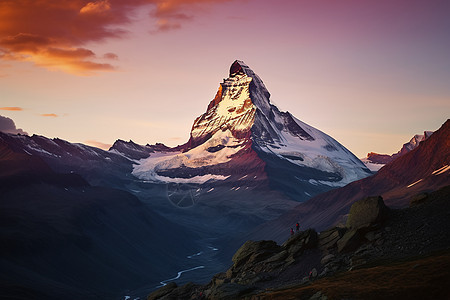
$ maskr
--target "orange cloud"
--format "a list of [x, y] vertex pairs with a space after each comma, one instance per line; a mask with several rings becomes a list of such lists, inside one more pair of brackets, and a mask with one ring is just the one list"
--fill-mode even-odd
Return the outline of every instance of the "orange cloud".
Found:
[[80, 13], [83, 14], [96, 14], [103, 13], [111, 9], [111, 6], [108, 0], [100, 0], [102, 1], [90, 2], [85, 5], [85, 6], [80, 9]]
[[13, 111], [21, 111], [24, 109], [20, 107], [0, 107], [0, 110]]
[[0, 60], [7, 60], [31, 61], [39, 66], [63, 71], [79, 75], [90, 75], [100, 71], [112, 71], [117, 68], [111, 64], [99, 62], [99, 59], [110, 59], [117, 60], [117, 55], [113, 53], [98, 55], [86, 47], [89, 43], [100, 42], [113, 38], [125, 38], [128, 32], [123, 28], [131, 22], [135, 11], [140, 8], [149, 9], [147, 5], [153, 5], [154, 9], [149, 15], [154, 21], [156, 31], [162, 32], [180, 28], [182, 23], [193, 18], [194, 14], [202, 11], [201, 7], [232, 0], [95, 0], [91, 1], [83, 0], [18, 0], [10, 1], [0, 0]]
[[58, 115], [53, 113], [49, 113], [47, 114], [42, 114], [39, 116], [48, 117], [58, 117]]
[[84, 142], [86, 144], [95, 147], [105, 150], [109, 150], [109, 149], [112, 145], [93, 140], [88, 140]]

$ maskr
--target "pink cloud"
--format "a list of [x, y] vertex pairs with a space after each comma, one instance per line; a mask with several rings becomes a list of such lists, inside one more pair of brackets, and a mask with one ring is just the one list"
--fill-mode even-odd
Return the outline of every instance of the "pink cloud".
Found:
[[61, 0], [57, 1], [47, 0], [16, 0], [12, 1], [0, 1], [0, 59], [5, 60], [31, 61], [39, 66], [63, 71], [80, 75], [90, 75], [100, 71], [113, 71], [117, 68], [110, 64], [97, 62], [103, 58], [117, 60], [118, 56], [110, 52], [100, 57], [85, 46], [92, 42], [100, 42], [112, 38], [121, 39], [127, 36], [126, 26], [132, 22], [132, 17], [136, 9], [143, 8], [153, 4], [154, 8], [149, 15], [155, 22], [156, 31], [166, 31], [179, 29], [182, 23], [192, 19], [195, 14], [203, 10], [199, 8], [230, 0], [122, 0], [99, 0], [95, 1], [77, 0]]
[[118, 56], [116, 54], [112, 53], [105, 53], [103, 56], [103, 58], [113, 60], [118, 60]]

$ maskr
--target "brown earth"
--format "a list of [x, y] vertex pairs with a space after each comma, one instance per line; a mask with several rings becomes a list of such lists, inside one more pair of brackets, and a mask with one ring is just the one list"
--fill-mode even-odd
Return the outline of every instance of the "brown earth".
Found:
[[331, 277], [327, 277], [316, 281], [309, 285], [295, 286], [278, 290], [268, 291], [251, 297], [252, 300], [275, 299], [309, 299], [315, 295], [318, 297], [312, 299], [450, 299], [450, 252], [448, 252], [433, 255], [423, 258], [413, 259], [408, 261], [344, 272]]

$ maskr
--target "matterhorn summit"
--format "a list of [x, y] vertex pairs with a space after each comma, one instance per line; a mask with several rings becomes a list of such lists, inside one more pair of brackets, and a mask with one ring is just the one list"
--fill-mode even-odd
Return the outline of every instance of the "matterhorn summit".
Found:
[[176, 151], [154, 152], [134, 166], [133, 174], [141, 179], [158, 182], [192, 183], [210, 186], [230, 184], [235, 190], [246, 189], [264, 186], [278, 191], [297, 201], [304, 201], [312, 196], [335, 187], [342, 186], [371, 174], [364, 164], [348, 150], [331, 137], [297, 119], [288, 112], [283, 112], [270, 102], [270, 95], [263, 82], [244, 62], [237, 60], [230, 67], [229, 76], [220, 84], [217, 94], [209, 104], [206, 111], [194, 121], [188, 142]]

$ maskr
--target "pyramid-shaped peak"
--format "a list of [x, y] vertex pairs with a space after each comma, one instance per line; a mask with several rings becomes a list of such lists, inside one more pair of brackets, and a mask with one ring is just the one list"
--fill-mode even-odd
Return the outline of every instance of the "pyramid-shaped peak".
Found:
[[245, 75], [243, 74], [250, 75], [246, 71], [250, 69], [249, 68], [243, 61], [239, 60], [235, 60], [231, 66], [229, 76], [232, 77], [236, 76], [237, 75]]

